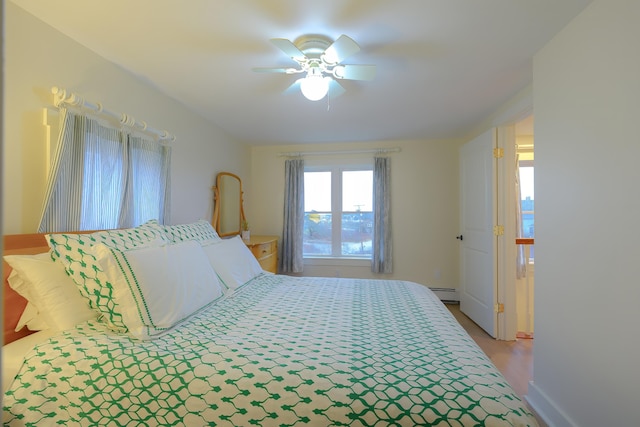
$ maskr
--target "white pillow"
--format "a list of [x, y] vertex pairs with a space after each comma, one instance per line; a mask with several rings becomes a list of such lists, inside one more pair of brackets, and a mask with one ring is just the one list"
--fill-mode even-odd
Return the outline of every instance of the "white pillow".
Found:
[[[32, 303], [28, 302], [19, 319], [14, 330], [17, 332], [21, 330], [26, 326], [30, 331], [40, 331], [49, 329], [52, 323], [46, 314], [40, 314], [36, 306]], [[7, 280], [13, 289], [15, 283], [19, 280], [21, 280], [14, 269]]]
[[37, 309], [37, 318], [25, 319], [30, 329], [38, 321], [54, 329], [61, 330], [69, 329], [82, 322], [97, 318], [96, 313], [89, 308], [88, 301], [82, 297], [77, 287], [73, 281], [66, 273], [62, 265], [52, 260], [49, 252], [35, 255], [7, 255], [3, 257], [13, 270], [8, 283], [15, 291], [26, 299], [32, 307]]
[[204, 220], [199, 220], [191, 223], [166, 226], [160, 226], [171, 242], [179, 242], [187, 240], [194, 240], [202, 242], [213, 241], [218, 241], [220, 238], [217, 232], [209, 222]]
[[181, 322], [194, 313], [222, 296], [221, 285], [200, 244], [195, 241], [186, 241], [173, 244], [138, 248], [121, 251], [99, 244], [93, 246], [91, 251], [102, 268], [112, 287], [109, 298], [100, 300], [100, 310], [112, 317], [107, 325], [123, 324], [130, 335], [136, 338], [145, 339], [157, 336]]
[[229, 292], [233, 292], [236, 288], [252, 279], [263, 272], [263, 270], [258, 261], [241, 239], [239, 235], [229, 239], [223, 239], [217, 242], [207, 244], [203, 245], [204, 250], [208, 257], [209, 261]]

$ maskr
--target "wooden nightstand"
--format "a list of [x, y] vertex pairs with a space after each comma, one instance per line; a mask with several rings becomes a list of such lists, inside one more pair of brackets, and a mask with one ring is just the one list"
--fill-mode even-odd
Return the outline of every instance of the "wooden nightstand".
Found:
[[243, 241], [248, 247], [256, 258], [264, 270], [273, 273], [277, 273], [278, 259], [278, 252], [277, 248], [278, 236], [269, 236], [251, 235], [249, 241], [243, 240]]

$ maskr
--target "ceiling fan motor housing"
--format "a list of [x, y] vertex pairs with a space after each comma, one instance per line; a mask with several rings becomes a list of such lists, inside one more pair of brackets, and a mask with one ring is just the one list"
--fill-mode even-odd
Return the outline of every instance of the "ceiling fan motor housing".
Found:
[[315, 35], [304, 35], [297, 38], [293, 43], [296, 47], [308, 57], [316, 58], [320, 58], [325, 51], [333, 42], [331, 39], [325, 36], [321, 35], [313, 34]]

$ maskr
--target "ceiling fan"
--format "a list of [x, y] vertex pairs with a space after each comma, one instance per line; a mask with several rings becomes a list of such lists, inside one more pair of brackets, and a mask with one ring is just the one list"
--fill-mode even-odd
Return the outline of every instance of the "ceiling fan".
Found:
[[292, 86], [300, 86], [301, 93], [308, 99], [314, 101], [320, 100], [328, 94], [332, 97], [341, 95], [345, 90], [337, 81], [341, 79], [350, 80], [371, 80], [375, 77], [376, 65], [342, 64], [345, 59], [360, 51], [358, 44], [351, 38], [343, 34], [335, 41], [321, 35], [305, 35], [298, 38], [293, 42], [286, 39], [278, 38], [271, 39], [272, 43], [297, 63], [300, 68], [267, 68], [263, 67], [253, 68], [253, 71], [260, 72], [292, 74], [305, 73], [305, 77], [298, 79]]

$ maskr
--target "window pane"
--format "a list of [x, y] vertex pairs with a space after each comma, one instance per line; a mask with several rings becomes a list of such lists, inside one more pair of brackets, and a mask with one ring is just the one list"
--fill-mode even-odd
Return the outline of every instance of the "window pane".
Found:
[[118, 228], [118, 216], [121, 208], [123, 171], [122, 156], [122, 144], [118, 137], [118, 132], [108, 130], [89, 132], [84, 137], [84, 154], [83, 189], [81, 203], [81, 217], [80, 230], [94, 230]]
[[327, 171], [328, 172], [304, 172], [305, 213], [314, 211], [321, 212], [331, 212], [331, 172]]
[[156, 219], [161, 217], [160, 212], [162, 208], [164, 199], [162, 165], [163, 163], [162, 152], [147, 144], [140, 142], [135, 147], [132, 143], [131, 154], [132, 171], [130, 172], [135, 196], [135, 203], [133, 207], [133, 225], [141, 224], [151, 219]]
[[342, 219], [341, 246], [342, 255], [353, 256], [372, 255], [372, 234], [373, 216], [372, 212], [357, 212], [355, 213], [343, 213]]
[[372, 236], [373, 216], [372, 212], [373, 176], [373, 172], [369, 170], [364, 171], [344, 171], [342, 174], [342, 218], [341, 241], [341, 254], [349, 256], [360, 256], [371, 255], [372, 251]]
[[370, 169], [363, 171], [344, 171], [342, 174], [343, 185], [342, 186], [342, 208], [343, 212], [372, 211], [373, 177], [373, 173]]
[[304, 172], [305, 209], [303, 247], [303, 256], [328, 256], [332, 254], [332, 226], [331, 203], [331, 171], [324, 172]]
[[303, 252], [303, 256], [330, 256], [332, 253], [332, 230], [331, 213], [305, 212], [304, 225]]

